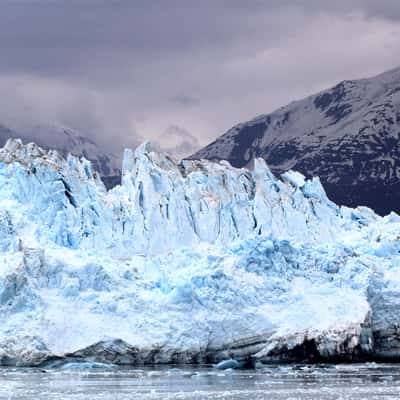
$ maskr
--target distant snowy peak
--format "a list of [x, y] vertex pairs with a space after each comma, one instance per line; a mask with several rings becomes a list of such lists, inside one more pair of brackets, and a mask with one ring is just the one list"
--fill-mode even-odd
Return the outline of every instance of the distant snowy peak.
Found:
[[319, 176], [331, 199], [337, 203], [351, 206], [362, 205], [370, 206], [380, 213], [387, 213], [391, 210], [400, 211], [400, 151], [399, 147], [400, 131], [400, 67], [369, 79], [342, 82], [332, 88], [281, 108], [270, 114], [260, 116], [248, 122], [238, 124], [212, 143], [190, 157], [197, 159], [225, 159], [237, 167], [245, 166], [256, 157], [264, 158], [274, 173], [281, 173], [290, 169], [298, 170], [307, 176]]
[[29, 128], [14, 129], [0, 124], [0, 146], [3, 146], [9, 138], [19, 138], [26, 142], [33, 142], [46, 149], [56, 149], [61, 155], [65, 157], [70, 153], [78, 156], [82, 156], [91, 161], [94, 168], [103, 177], [115, 176], [120, 174], [120, 158], [110, 153], [105, 152], [91, 139], [70, 128], [55, 124], [44, 124], [33, 126]]

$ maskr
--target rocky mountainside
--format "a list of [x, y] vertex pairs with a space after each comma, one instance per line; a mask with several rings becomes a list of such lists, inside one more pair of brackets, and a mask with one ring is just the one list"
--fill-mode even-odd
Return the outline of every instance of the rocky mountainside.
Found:
[[381, 218], [367, 208], [339, 207], [328, 199], [318, 179], [307, 180], [298, 172], [287, 172], [277, 180], [262, 159], [256, 159], [253, 170], [232, 168], [227, 162], [196, 161], [188, 160], [178, 165], [146, 144], [124, 153], [121, 184], [108, 192], [87, 160], [69, 155], [64, 159], [56, 150], [47, 151], [32, 143], [25, 145], [19, 140], [9, 140], [0, 153], [0, 365], [50, 366], [71, 362], [101, 362], [110, 364], [207, 363], [234, 358], [240, 364], [277, 361], [400, 360], [399, 308], [400, 284], [400, 218], [396, 213]]
[[114, 155], [103, 151], [94, 141], [67, 127], [55, 124], [43, 124], [19, 129], [11, 128], [0, 123], [0, 147], [5, 145], [6, 141], [10, 138], [21, 138], [25, 143], [33, 142], [45, 149], [55, 149], [65, 157], [70, 153], [78, 156], [82, 156], [91, 161], [93, 167], [101, 176], [107, 186], [113, 186], [119, 181], [120, 175], [120, 165], [121, 159]]
[[197, 159], [228, 160], [233, 166], [240, 167], [247, 165], [256, 157], [263, 157], [273, 172], [279, 174], [290, 169], [299, 171], [308, 177], [319, 176], [330, 198], [337, 203], [350, 206], [365, 205], [370, 207], [380, 214], [386, 214], [393, 210], [400, 211], [400, 67], [372, 78], [342, 82], [334, 87], [299, 101], [294, 102], [273, 112], [235, 126], [215, 141], [191, 157]]

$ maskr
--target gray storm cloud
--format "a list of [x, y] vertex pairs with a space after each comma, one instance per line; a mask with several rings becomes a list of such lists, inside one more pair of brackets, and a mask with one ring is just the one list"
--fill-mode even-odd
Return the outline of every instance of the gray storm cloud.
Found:
[[150, 139], [160, 147], [179, 157], [189, 153], [210, 141], [234, 124], [314, 92], [340, 80], [367, 76], [400, 65], [400, 7], [397, 1], [372, 0], [324, 1], [310, 0], [248, 1], [108, 1], [6, 0], [1, 3], [0, 22], [0, 123], [27, 125], [43, 121], [57, 121], [81, 131], [115, 152], [126, 146], [133, 146], [145, 139]]

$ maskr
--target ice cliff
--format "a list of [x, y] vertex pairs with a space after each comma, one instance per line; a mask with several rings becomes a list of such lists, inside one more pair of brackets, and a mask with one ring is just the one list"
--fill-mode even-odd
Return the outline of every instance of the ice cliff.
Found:
[[0, 153], [0, 365], [38, 365], [65, 360], [82, 360], [127, 364], [181, 362], [214, 362], [233, 357], [242, 361], [400, 359], [400, 314], [398, 310], [400, 287], [400, 217], [393, 213], [382, 219], [366, 208], [351, 209], [337, 206], [328, 199], [318, 179], [306, 180], [299, 172], [287, 172], [279, 179], [273, 176], [263, 160], [255, 160], [254, 170], [236, 169], [225, 162], [185, 161], [178, 164], [166, 156], [153, 151], [148, 143], [124, 154], [121, 185], [107, 192], [88, 161], [71, 156], [64, 160], [56, 151], [45, 151], [33, 144], [24, 145], [18, 140], [9, 140]]

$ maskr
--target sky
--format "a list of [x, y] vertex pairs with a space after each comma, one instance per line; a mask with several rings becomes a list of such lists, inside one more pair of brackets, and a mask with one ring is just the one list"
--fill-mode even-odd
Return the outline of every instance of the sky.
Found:
[[0, 0], [0, 124], [15, 127], [54, 122], [71, 127], [94, 139], [106, 149], [117, 153], [124, 147], [134, 147], [145, 140], [150, 140], [161, 149], [179, 158], [190, 154], [237, 124], [333, 85], [341, 80], [368, 77], [400, 65], [400, 0], [201, 0]]

